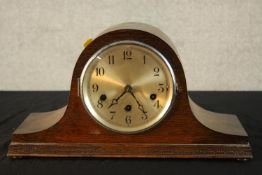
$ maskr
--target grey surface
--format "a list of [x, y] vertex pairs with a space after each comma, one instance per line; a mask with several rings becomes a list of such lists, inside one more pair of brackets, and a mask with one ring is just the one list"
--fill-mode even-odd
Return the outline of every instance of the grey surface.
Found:
[[231, 160], [201, 160], [197, 159], [193, 160], [186, 159], [128, 159], [82, 158], [33, 158], [9, 159], [6, 157], [7, 147], [10, 141], [12, 133], [29, 113], [34, 112], [41, 112], [48, 111], [60, 108], [67, 103], [68, 92], [0, 92], [0, 174], [90, 174], [155, 174], [210, 174], [214, 175], [229, 174], [252, 174], [256, 175], [261, 172], [262, 160], [262, 96], [262, 92], [191, 92], [192, 99], [201, 105], [212, 111], [224, 113], [233, 113], [238, 115], [241, 122], [247, 131], [250, 137], [250, 141], [253, 151], [254, 159], [246, 162]]
[[235, 114], [219, 113], [207, 110], [201, 106], [200, 106], [193, 101], [189, 95], [189, 103], [192, 111], [196, 119], [203, 125], [208, 128], [217, 132], [223, 133], [225, 134], [243, 136], [248, 136], [244, 128]]
[[18, 0], [0, 0], [0, 83], [0, 90], [69, 90], [71, 77], [75, 63], [83, 49], [82, 44], [90, 37], [94, 37], [110, 26], [124, 22], [144, 22], [159, 28], [170, 37], [177, 49], [184, 67], [187, 78], [189, 90], [262, 90], [262, 14], [262, 0], [149, 0], [104, 0], [100, 1], [88, 0], [28, 0], [24, 1]]
[[47, 112], [40, 112], [30, 113], [14, 132], [14, 134], [26, 134], [38, 132], [43, 131], [53, 126], [61, 120], [66, 110], [67, 106], [65, 106], [58, 109]]

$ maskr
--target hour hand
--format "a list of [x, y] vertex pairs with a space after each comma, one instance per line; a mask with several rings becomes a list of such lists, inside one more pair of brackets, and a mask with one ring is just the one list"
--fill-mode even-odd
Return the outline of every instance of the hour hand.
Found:
[[116, 98], [112, 99], [112, 101], [110, 105], [107, 107], [109, 108], [116, 104], [118, 104], [119, 99], [126, 93], [129, 91], [130, 87], [131, 86], [127, 85], [124, 90], [121, 94], [121, 95]]
[[118, 99], [114, 99], [116, 98], [112, 99], [112, 101], [110, 105], [107, 107], [109, 108], [116, 104], [118, 104]]

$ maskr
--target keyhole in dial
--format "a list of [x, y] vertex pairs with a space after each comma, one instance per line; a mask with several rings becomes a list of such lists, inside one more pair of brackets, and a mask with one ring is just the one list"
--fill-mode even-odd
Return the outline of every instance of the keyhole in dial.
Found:
[[130, 105], [126, 105], [124, 109], [125, 109], [126, 112], [128, 112], [132, 110], [132, 106]]
[[105, 101], [107, 98], [108, 97], [104, 94], [103, 93], [100, 97], [101, 102], [102, 101]]
[[157, 95], [153, 93], [153, 94], [150, 95], [150, 99], [153, 100], [155, 100], [157, 96]]

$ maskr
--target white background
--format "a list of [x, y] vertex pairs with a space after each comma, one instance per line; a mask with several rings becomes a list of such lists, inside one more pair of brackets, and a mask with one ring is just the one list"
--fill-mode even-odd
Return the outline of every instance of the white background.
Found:
[[176, 46], [185, 70], [189, 90], [262, 90], [262, 0], [182, 0], [178, 1], [170, 0], [106, 0], [102, 1], [92, 0], [0, 0], [0, 90], [69, 90], [72, 72], [76, 61], [83, 49], [83, 44], [89, 37], [93, 38], [108, 27], [124, 22], [142, 22], [156, 26], [169, 36]]

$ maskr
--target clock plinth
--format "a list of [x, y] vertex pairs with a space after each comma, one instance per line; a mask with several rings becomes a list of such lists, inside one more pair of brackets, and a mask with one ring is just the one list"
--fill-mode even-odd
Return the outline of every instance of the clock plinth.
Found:
[[[98, 37], [84, 49], [77, 62], [73, 74], [68, 106], [57, 111], [40, 116], [29, 116], [13, 135], [11, 144], [9, 145], [8, 156], [13, 157], [29, 156], [36, 157], [117, 157], [150, 158], [224, 158], [247, 159], [252, 158], [252, 154], [247, 135], [238, 120], [234, 116], [219, 114], [204, 110], [192, 102], [188, 96], [187, 92], [185, 75], [181, 64], [176, 54], [170, 45], [162, 38], [149, 32], [146, 32], [140, 29], [129, 29], [125, 28], [108, 32]], [[123, 40], [129, 40], [142, 42], [156, 49], [167, 58], [173, 68], [177, 84], [177, 93], [175, 101], [167, 115], [162, 121], [152, 128], [142, 132], [131, 134], [118, 133], [107, 129], [103, 127], [94, 120], [87, 111], [79, 94], [79, 80], [82, 72], [89, 58], [99, 49], [113, 42], [121, 41]], [[38, 123], [38, 127], [34, 125]]]

